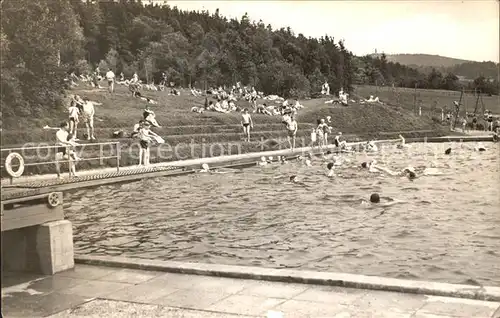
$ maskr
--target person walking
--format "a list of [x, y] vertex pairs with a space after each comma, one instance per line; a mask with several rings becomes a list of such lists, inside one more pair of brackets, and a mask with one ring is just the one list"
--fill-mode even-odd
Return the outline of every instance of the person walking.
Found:
[[114, 90], [115, 75], [114, 72], [110, 69], [112, 68], [109, 68], [107, 73], [106, 74], [106, 78], [108, 82], [108, 89], [111, 94], [112, 92], [113, 94]]
[[253, 122], [250, 114], [249, 113], [247, 108], [245, 108], [242, 115], [242, 119], [241, 123], [243, 128], [243, 133], [245, 134], [247, 142], [250, 142], [250, 130], [253, 129]]

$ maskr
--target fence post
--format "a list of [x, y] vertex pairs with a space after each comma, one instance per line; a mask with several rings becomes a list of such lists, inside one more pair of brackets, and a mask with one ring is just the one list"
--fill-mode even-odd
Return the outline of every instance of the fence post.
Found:
[[116, 169], [117, 167], [117, 172], [121, 171], [120, 170], [120, 166], [121, 150], [119, 145], [120, 143], [118, 142], [114, 145], [116, 145], [116, 156], [117, 164]]

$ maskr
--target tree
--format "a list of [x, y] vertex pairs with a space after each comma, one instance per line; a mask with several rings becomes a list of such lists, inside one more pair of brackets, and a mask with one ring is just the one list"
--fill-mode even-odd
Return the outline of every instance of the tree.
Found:
[[61, 0], [42, 0], [36, 1], [22, 0], [12, 1], [2, 1], [1, 40], [2, 45], [1, 82], [0, 95], [2, 102], [5, 127], [22, 127], [29, 118], [43, 118], [47, 115], [54, 114], [60, 114], [62, 109], [65, 84], [64, 79], [71, 66], [79, 60], [82, 46], [82, 32], [69, 1]]
[[458, 78], [457, 76], [451, 73], [448, 73], [443, 80], [442, 87], [440, 88], [447, 90], [457, 90], [459, 89]]
[[428, 87], [429, 88], [435, 88], [433, 89], [441, 88], [442, 82], [443, 82], [443, 78], [441, 73], [435, 69], [432, 69], [431, 73], [429, 74], [427, 79]]

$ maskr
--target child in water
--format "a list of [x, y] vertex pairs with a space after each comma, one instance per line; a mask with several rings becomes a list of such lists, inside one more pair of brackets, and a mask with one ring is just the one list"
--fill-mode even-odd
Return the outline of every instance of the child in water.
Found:
[[334, 175], [334, 164], [335, 163], [331, 162], [327, 164], [327, 176], [329, 177], [333, 177]]

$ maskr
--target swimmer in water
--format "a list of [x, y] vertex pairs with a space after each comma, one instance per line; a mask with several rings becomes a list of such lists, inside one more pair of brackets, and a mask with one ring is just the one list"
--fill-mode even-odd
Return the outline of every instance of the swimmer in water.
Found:
[[296, 158], [297, 162], [307, 166], [312, 166], [312, 162], [311, 160], [312, 158], [310, 153], [307, 153], [304, 157], [300, 155]]
[[380, 172], [385, 172], [388, 174], [392, 176], [403, 176], [407, 177], [410, 181], [412, 181], [417, 178], [417, 176], [415, 171], [413, 167], [408, 167], [398, 172], [393, 171], [385, 167], [377, 165], [375, 160], [374, 160], [370, 162], [363, 162], [361, 165], [362, 168], [367, 169], [371, 172], [373, 173]]
[[215, 169], [211, 169], [208, 164], [204, 163], [203, 165], [202, 163], [202, 169], [198, 172], [202, 173], [221, 174], [231, 173], [236, 171], [235, 169], [225, 168]]
[[380, 171], [376, 165], [376, 160], [374, 160], [370, 161], [361, 163], [361, 168], [366, 169], [370, 172], [374, 173], [376, 172], [380, 172]]
[[329, 161], [329, 160], [333, 159], [334, 154], [329, 150], [326, 152], [327, 153], [322, 155], [322, 159], [325, 161]]
[[486, 151], [486, 147], [481, 143], [480, 143], [473, 149], [476, 151], [477, 151], [481, 152]]
[[293, 175], [289, 177], [289, 181], [290, 183], [300, 185], [304, 187], [308, 187], [305, 183], [299, 180], [299, 178], [295, 175]]
[[363, 200], [361, 201], [361, 205], [368, 207], [388, 207], [399, 203], [403, 203], [403, 201], [392, 200], [390, 201], [385, 202], [381, 202], [381, 198], [379, 194], [377, 193], [372, 193], [370, 197], [369, 201]]
[[369, 152], [377, 152], [378, 150], [378, 148], [374, 141], [373, 140], [368, 142], [367, 142], [365, 146], [366, 151]]
[[487, 149], [483, 144], [483, 143], [479, 142], [481, 143], [479, 143], [473, 148], [470, 147], [465, 145], [466, 144], [462, 144], [461, 147], [464, 148], [470, 149], [475, 151], [482, 152], [486, 151]]
[[204, 163], [203, 165], [202, 163], [202, 169], [198, 172], [205, 173], [210, 172], [210, 168], [209, 168], [208, 164]]
[[330, 177], [334, 177], [334, 164], [335, 163], [331, 162], [327, 164], [327, 176]]
[[259, 166], [264, 166], [268, 164], [268, 163], [265, 157], [263, 156], [259, 159], [262, 159], [256, 164]]
[[400, 140], [400, 143], [395, 146], [399, 149], [409, 148], [410, 146], [405, 143], [405, 139], [401, 134], [398, 136]]
[[393, 176], [397, 176], [406, 177], [411, 181], [412, 181], [417, 178], [416, 172], [415, 171], [413, 167], [408, 167], [399, 172], [394, 172], [390, 173], [390, 171], [389, 169], [385, 169], [382, 167], [378, 167], [379, 169], [388, 173], [392, 175]]

